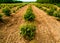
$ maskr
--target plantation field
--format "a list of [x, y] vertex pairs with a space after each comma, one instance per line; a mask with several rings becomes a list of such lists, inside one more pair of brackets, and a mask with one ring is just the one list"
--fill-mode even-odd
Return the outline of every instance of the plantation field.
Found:
[[11, 13], [14, 13], [18, 10], [20, 10], [18, 9], [28, 4], [26, 3], [20, 3], [12, 4], [14, 3], [10, 4], [0, 4], [0, 13], [2, 13], [2, 10], [5, 8], [9, 8], [11, 11]]
[[35, 6], [46, 12], [48, 12], [46, 13], [52, 16], [56, 17], [57, 20], [60, 20], [60, 7], [56, 6], [58, 5], [50, 4], [41, 4], [37, 3], [39, 4], [35, 4]]
[[60, 43], [60, 7], [57, 5], [52, 4], [48, 4], [44, 3], [45, 4], [39, 3], [18, 3], [12, 4], [14, 3], [10, 4], [0, 4], [0, 43]]

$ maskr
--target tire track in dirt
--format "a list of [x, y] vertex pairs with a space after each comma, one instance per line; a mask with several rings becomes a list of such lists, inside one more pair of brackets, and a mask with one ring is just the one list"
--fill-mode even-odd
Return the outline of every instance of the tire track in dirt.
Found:
[[43, 11], [34, 6], [32, 6], [33, 12], [36, 16], [36, 21], [35, 21], [37, 25], [37, 34], [36, 38], [38, 43], [59, 43], [60, 41], [60, 23], [56, 20], [50, 16], [48, 15]]
[[[19, 26], [23, 23], [25, 22], [23, 18], [23, 16], [25, 13], [28, 7], [28, 5], [24, 7], [17, 11], [16, 14], [12, 15], [13, 16], [9, 18], [11, 18], [9, 23], [8, 24], [3, 26], [3, 27], [0, 28], [3, 29], [2, 32], [4, 35], [2, 36], [4, 36], [2, 40], [0, 40], [4, 42], [0, 42], [1, 43], [25, 43], [25, 39], [24, 41], [22, 37], [21, 38], [19, 31], [20, 33], [19, 28]], [[1, 35], [1, 34], [0, 33], [0, 35]]]

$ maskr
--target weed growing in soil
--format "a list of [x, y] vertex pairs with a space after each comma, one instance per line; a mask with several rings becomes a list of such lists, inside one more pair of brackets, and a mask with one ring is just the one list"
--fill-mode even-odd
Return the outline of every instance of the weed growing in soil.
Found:
[[36, 27], [32, 24], [25, 24], [21, 26], [20, 29], [20, 33], [24, 38], [28, 40], [32, 40], [33, 39], [35, 35]]

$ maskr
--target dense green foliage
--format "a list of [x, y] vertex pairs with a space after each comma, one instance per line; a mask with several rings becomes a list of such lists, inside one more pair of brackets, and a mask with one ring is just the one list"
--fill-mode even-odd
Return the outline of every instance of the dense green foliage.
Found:
[[22, 1], [10, 0], [0, 0], [0, 3], [22, 3]]
[[59, 6], [57, 7], [60, 7], [60, 3], [59, 3], [55, 5]]
[[0, 0], [0, 3], [8, 3], [9, 1], [9, 3], [14, 1], [12, 0]]
[[29, 7], [25, 15], [24, 14], [24, 19], [28, 21], [33, 21], [35, 19], [35, 15], [34, 15], [31, 7]]
[[46, 3], [60, 3], [60, 0], [37, 0], [37, 2]]
[[21, 26], [20, 29], [20, 33], [24, 38], [28, 40], [32, 40], [33, 39], [35, 35], [36, 27], [32, 24], [25, 24]]
[[52, 16], [54, 12], [54, 11], [55, 10], [51, 9], [47, 11], [48, 14]]
[[60, 18], [60, 11], [55, 11], [57, 12], [52, 15], [59, 18]]
[[8, 9], [7, 7], [2, 10], [2, 11], [6, 16], [10, 16], [11, 12], [9, 8]]

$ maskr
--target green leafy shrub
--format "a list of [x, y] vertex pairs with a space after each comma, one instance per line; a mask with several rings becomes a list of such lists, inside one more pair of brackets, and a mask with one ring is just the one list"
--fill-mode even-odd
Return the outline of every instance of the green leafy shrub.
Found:
[[21, 8], [23, 6], [21, 5], [18, 7]]
[[60, 2], [59, 5], [57, 2], [56, 4], [59, 8], [60, 6]]
[[17, 7], [16, 11], [19, 10], [19, 7]]
[[42, 11], [43, 9], [46, 13], [47, 11], [47, 9], [42, 8]]
[[57, 10], [57, 7], [52, 8], [55, 10]]
[[52, 16], [53, 16], [54, 10], [55, 9], [51, 9], [47, 11], [48, 14]]
[[25, 24], [21, 26], [20, 29], [20, 33], [25, 39], [29, 40], [33, 40], [33, 39], [35, 35], [36, 27], [32, 24]]
[[12, 6], [15, 7], [17, 7], [17, 5]]
[[4, 8], [2, 11], [6, 16], [10, 16], [11, 12], [9, 8]]
[[60, 11], [58, 11], [53, 15], [56, 17], [60, 18]]
[[37, 6], [35, 7], [42, 8], [42, 6], [41, 6]]
[[9, 6], [10, 9], [13, 7]]
[[52, 9], [56, 11], [57, 9], [57, 7], [53, 6], [49, 9]]
[[28, 21], [33, 21], [35, 17], [35, 16], [32, 12], [32, 8], [29, 8], [24, 16], [24, 19]]

